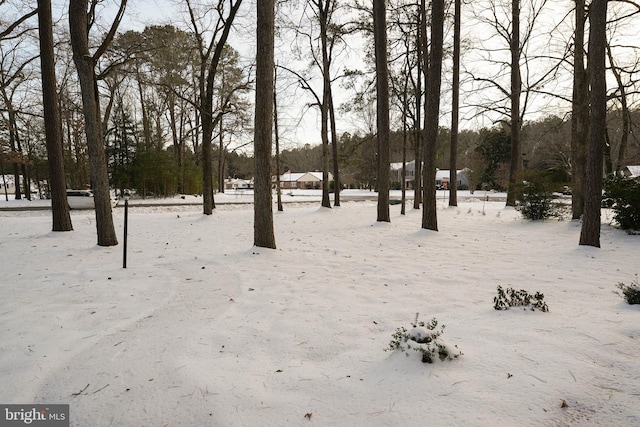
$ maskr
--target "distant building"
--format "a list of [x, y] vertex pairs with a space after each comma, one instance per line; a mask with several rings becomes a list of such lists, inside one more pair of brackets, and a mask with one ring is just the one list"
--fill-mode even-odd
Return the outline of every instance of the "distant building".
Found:
[[[16, 189], [15, 182], [15, 175], [0, 175], [0, 193], [4, 194], [6, 190], [6, 192], [10, 194], [14, 194]], [[26, 187], [25, 181], [22, 175], [17, 175], [20, 181], [20, 185], [23, 192]], [[31, 191], [34, 191], [33, 186]]]
[[242, 190], [253, 189], [253, 179], [249, 180], [237, 178], [227, 178], [224, 184], [225, 190]]
[[635, 165], [637, 166], [626, 166], [623, 170], [622, 172], [626, 178], [627, 177], [636, 179], [640, 179], [640, 165]]
[[[281, 189], [323, 189], [323, 173], [319, 171], [299, 173], [295, 173], [288, 171], [280, 176], [280, 185]], [[329, 182], [333, 182], [333, 176], [331, 173], [328, 174]]]
[[[415, 188], [415, 161], [406, 163], [406, 172], [404, 178], [402, 176], [402, 163], [391, 163], [390, 168], [390, 181], [393, 183], [400, 183], [404, 181], [406, 190]], [[437, 170], [435, 178], [437, 188], [447, 188], [451, 179], [451, 175], [449, 170]], [[469, 183], [466, 173], [467, 169], [457, 170], [456, 176], [457, 180], [457, 185], [459, 189], [469, 189]]]

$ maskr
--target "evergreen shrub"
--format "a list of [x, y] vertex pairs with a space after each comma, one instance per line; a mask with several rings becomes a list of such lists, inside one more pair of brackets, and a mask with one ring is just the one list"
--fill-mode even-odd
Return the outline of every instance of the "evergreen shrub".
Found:
[[622, 295], [626, 302], [631, 305], [640, 304], [640, 284], [638, 281], [637, 275], [635, 279], [629, 286], [621, 282], [616, 286], [622, 291]]
[[417, 312], [415, 319], [410, 330], [402, 327], [396, 329], [388, 346], [384, 351], [402, 351], [409, 357], [411, 349], [421, 354], [421, 361], [424, 363], [432, 363], [436, 360], [444, 361], [447, 360], [452, 360], [463, 354], [454, 346], [449, 346], [441, 337], [445, 326], [443, 325], [438, 329], [438, 322], [435, 317], [428, 323], [418, 320], [419, 316]]
[[619, 225], [621, 229], [629, 231], [640, 230], [640, 181], [630, 178], [622, 176], [608, 178], [605, 182], [604, 190], [603, 206], [611, 208], [613, 212], [613, 218]]
[[562, 218], [566, 212], [566, 208], [564, 204], [556, 202], [553, 191], [554, 185], [547, 173], [533, 170], [522, 171], [516, 189], [516, 209], [526, 218], [532, 220], [543, 220], [551, 217]]
[[537, 310], [548, 313], [549, 309], [544, 299], [544, 294], [537, 292], [533, 296], [525, 290], [514, 290], [513, 288], [509, 288], [505, 291], [501, 286], [497, 286], [497, 295], [494, 299], [494, 308], [497, 310], [507, 310], [512, 307], [518, 307], [529, 308], [533, 311]]

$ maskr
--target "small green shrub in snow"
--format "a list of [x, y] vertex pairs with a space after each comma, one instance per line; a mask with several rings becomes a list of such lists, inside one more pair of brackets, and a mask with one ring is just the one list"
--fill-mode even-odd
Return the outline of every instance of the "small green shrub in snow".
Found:
[[619, 225], [624, 230], [631, 234], [635, 234], [634, 230], [640, 230], [640, 181], [622, 176], [619, 176], [610, 178], [605, 181], [603, 203], [603, 205], [612, 209], [614, 219]]
[[533, 295], [529, 294], [526, 290], [514, 290], [513, 288], [509, 288], [505, 291], [501, 286], [497, 286], [497, 295], [494, 299], [494, 308], [497, 310], [507, 310], [512, 307], [522, 307], [526, 308], [528, 307], [532, 310], [539, 310], [543, 312], [548, 312], [549, 310], [547, 305], [544, 301], [544, 294], [537, 292]]
[[553, 217], [562, 219], [566, 212], [566, 208], [562, 203], [554, 202], [553, 185], [548, 174], [537, 171], [528, 170], [520, 172], [522, 182], [516, 185], [516, 209], [522, 214], [524, 218], [532, 220], [544, 220]]
[[624, 283], [620, 282], [617, 286], [622, 292], [623, 297], [627, 303], [632, 305], [636, 304], [640, 304], [640, 284], [638, 281], [637, 275], [636, 278], [629, 286]]
[[408, 330], [402, 327], [396, 329], [389, 344], [385, 351], [400, 351], [409, 356], [411, 351], [415, 351], [421, 354], [421, 359], [423, 363], [432, 363], [436, 360], [451, 360], [458, 357], [463, 354], [457, 348], [457, 346], [449, 346], [441, 337], [444, 330], [444, 324], [437, 330], [438, 322], [434, 317], [429, 324], [418, 320], [418, 313], [415, 320], [412, 324], [412, 328]]

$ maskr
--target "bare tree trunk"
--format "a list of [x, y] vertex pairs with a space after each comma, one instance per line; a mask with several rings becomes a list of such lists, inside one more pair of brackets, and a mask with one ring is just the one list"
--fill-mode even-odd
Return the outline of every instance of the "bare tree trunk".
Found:
[[377, 113], [377, 133], [378, 163], [377, 184], [378, 188], [377, 221], [382, 222], [390, 222], [389, 203], [389, 186], [390, 150], [389, 146], [390, 134], [389, 105], [389, 85], [387, 55], [386, 12], [386, 0], [373, 0], [373, 6], [376, 71]]
[[[202, 145], [203, 191], [203, 213], [206, 215], [212, 215], [215, 204], [213, 186], [213, 150], [212, 143], [213, 129], [215, 125], [213, 122], [212, 97], [212, 93], [207, 89], [205, 89], [205, 95], [202, 101], [201, 113], [202, 119], [202, 133], [203, 137], [201, 147]], [[213, 80], [212, 75], [208, 79]]]
[[49, 189], [51, 194], [52, 214], [52, 231], [73, 231], [66, 194], [66, 189], [63, 146], [62, 141], [61, 124], [56, 81], [54, 54], [53, 46], [51, 0], [38, 0], [39, 35], [40, 43], [40, 54], [42, 74], [43, 102], [46, 140], [49, 174]]
[[[4, 159], [0, 158], [0, 175], [2, 178], [2, 186], [4, 190], [5, 201], [8, 201], [7, 183], [3, 164], [3, 160]], [[2, 152], [0, 149], [0, 154], [2, 154]]]
[[437, 145], [437, 139], [439, 128], [439, 114], [441, 87], [441, 79], [443, 52], [444, 4], [444, 0], [432, 0], [431, 36], [431, 47], [429, 55], [429, 72], [427, 77], [426, 88], [427, 97], [425, 104], [425, 140], [423, 182], [424, 187], [423, 204], [422, 228], [437, 231], [436, 195], [435, 178], [435, 161]]
[[620, 139], [617, 156], [614, 161], [611, 162], [611, 171], [617, 174], [621, 173], [626, 156], [629, 137], [631, 130], [631, 116], [627, 98], [626, 88], [622, 80], [622, 76], [620, 70], [616, 65], [615, 59], [612, 53], [610, 45], [607, 42], [607, 53], [611, 69], [616, 81], [620, 93], [619, 96], [621, 106], [622, 126]]
[[[195, 14], [190, 1], [185, 2], [190, 12], [191, 21], [200, 52], [200, 72], [198, 80], [200, 98], [199, 102], [200, 112], [200, 118], [202, 122], [202, 157], [203, 179], [203, 214], [211, 215], [215, 206], [213, 187], [213, 149], [212, 145], [213, 131], [221, 115], [214, 116], [213, 105], [214, 85], [217, 69], [237, 12], [243, 0], [237, 0], [229, 3], [228, 17], [218, 16], [217, 29], [220, 33], [219, 40], [210, 40], [210, 45], [206, 47], [202, 34], [198, 31]], [[220, 13], [226, 10], [220, 0], [218, 4]], [[212, 47], [215, 42], [215, 49]]]
[[512, 29], [510, 50], [511, 54], [511, 121], [510, 125], [511, 129], [511, 158], [509, 176], [509, 181], [506, 206], [515, 206], [516, 202], [516, 183], [518, 172], [520, 171], [522, 162], [521, 155], [521, 148], [520, 133], [521, 129], [520, 116], [520, 97], [522, 89], [519, 60], [520, 60], [520, 0], [512, 0]]
[[[402, 95], [402, 121], [403, 125], [402, 142], [402, 165], [400, 181], [401, 189], [401, 215], [406, 215], [406, 195], [407, 151], [408, 129], [407, 118], [408, 120], [408, 90], [409, 78], [408, 74], [405, 79], [404, 88]], [[410, 74], [409, 55], [409, 48], [407, 44], [407, 59], [406, 72]]]
[[275, 146], [276, 180], [277, 208], [279, 212], [283, 211], [280, 176], [281, 176], [279, 137], [278, 114], [276, 86], [278, 80], [277, 77], [277, 66], [274, 71], [274, 88], [273, 103], [274, 131]]
[[276, 244], [274, 234], [271, 189], [271, 158], [273, 119], [274, 82], [274, 31], [275, 9], [274, 0], [262, 0], [257, 3], [257, 39], [256, 72], [255, 123], [254, 145], [255, 167], [254, 196], [254, 246], [276, 249]]
[[603, 164], [604, 174], [607, 175], [613, 174], [613, 170], [612, 151], [611, 141], [609, 133], [608, 128], [605, 128], [605, 139], [603, 145]]
[[69, 23], [74, 62], [75, 62], [80, 82], [90, 167], [91, 183], [94, 194], [98, 246], [113, 246], [118, 244], [113, 222], [109, 191], [109, 183], [106, 159], [95, 80], [94, 59], [89, 52], [88, 37], [87, 0], [70, 0], [69, 7]]
[[221, 117], [218, 124], [219, 128], [219, 141], [218, 164], [218, 188], [220, 193], [224, 193], [225, 186], [224, 181], [225, 153], [223, 125], [223, 118]]
[[571, 167], [572, 189], [572, 219], [580, 219], [584, 212], [584, 207], [586, 172], [586, 149], [589, 127], [588, 75], [584, 65], [585, 51], [584, 53], [585, 23], [586, 19], [585, 0], [575, 0], [575, 10], [576, 18], [575, 25], [574, 48], [573, 84], [571, 130], [571, 142], [572, 162]]
[[414, 147], [415, 157], [414, 180], [414, 209], [419, 209], [423, 199], [423, 159], [424, 141], [422, 129], [422, 80], [428, 75], [427, 41], [426, 30], [427, 32], [426, 0], [421, 0], [419, 11], [419, 21], [417, 39], [418, 53], [417, 70], [416, 105], [416, 109], [415, 113], [416, 117], [414, 132]]
[[[24, 192], [27, 200], [31, 200], [31, 181], [30, 172], [27, 167], [27, 161], [22, 161], [20, 164], [21, 171], [23, 179], [24, 187]], [[22, 146], [20, 133], [17, 130], [17, 120], [15, 124], [16, 128], [16, 132], [15, 136], [17, 150], [22, 156], [23, 151]], [[13, 117], [17, 118], [17, 115]]]
[[330, 127], [332, 143], [332, 158], [333, 168], [334, 202], [334, 206], [340, 206], [340, 181], [339, 158], [339, 149], [335, 113], [335, 108], [333, 100], [333, 95], [331, 87], [329, 87], [329, 111]]
[[455, 0], [454, 11], [454, 36], [453, 59], [453, 73], [452, 96], [452, 116], [451, 131], [450, 154], [449, 169], [450, 167], [449, 196], [449, 206], [457, 206], [457, 159], [458, 139], [459, 117], [460, 79], [460, 55], [461, 21], [461, 0]]
[[15, 117], [16, 115], [15, 111], [12, 105], [10, 104], [9, 99], [6, 94], [4, 95], [5, 101], [5, 106], [8, 111], [9, 124], [8, 122], [9, 130], [9, 138], [12, 155], [12, 161], [14, 180], [15, 184], [14, 197], [15, 200], [22, 200], [22, 191], [20, 175], [20, 165], [22, 161], [22, 153], [20, 149], [19, 151], [16, 144], [17, 136], [17, 126]]
[[605, 61], [607, 0], [593, 0], [589, 8], [589, 45], [588, 68], [590, 79], [591, 92], [590, 97], [590, 127], [587, 157], [585, 207], [579, 244], [589, 246], [600, 247], [601, 210], [603, 167], [603, 143], [605, 139], [606, 125], [606, 65]]
[[139, 68], [138, 60], [136, 58], [135, 65], [135, 69], [138, 93], [140, 99], [140, 103], [142, 118], [143, 131], [144, 147], [149, 147], [151, 144], [151, 132], [148, 114], [146, 105], [146, 101], [144, 97], [143, 83]]
[[330, 88], [330, 64], [328, 40], [329, 10], [331, 0], [324, 1], [318, 0], [317, 4], [320, 29], [320, 33], [322, 56], [323, 94], [322, 92], [321, 115], [322, 165], [323, 178], [322, 191], [322, 207], [330, 208], [328, 169], [329, 157], [329, 130], [328, 126], [329, 114], [329, 104], [331, 95]]

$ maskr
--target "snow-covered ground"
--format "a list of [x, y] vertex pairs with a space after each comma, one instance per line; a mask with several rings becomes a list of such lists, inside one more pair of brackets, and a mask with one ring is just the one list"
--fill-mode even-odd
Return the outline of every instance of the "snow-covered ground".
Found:
[[[202, 205], [202, 197], [198, 195], [178, 195], [171, 198], [165, 198], [161, 199], [151, 198], [132, 197], [129, 203], [132, 206]], [[51, 201], [47, 199], [38, 199], [28, 200], [24, 198], [20, 200], [15, 200], [12, 194], [1, 193], [0, 198], [0, 210], [7, 209], [33, 208], [38, 209], [51, 207]], [[293, 203], [321, 201], [322, 192], [318, 190], [310, 190], [295, 189], [291, 190], [282, 190], [281, 197], [283, 203]], [[253, 190], [227, 190], [226, 193], [216, 193], [214, 197], [216, 204], [230, 204], [253, 203]], [[472, 194], [468, 191], [458, 191], [458, 200], [472, 200], [501, 201], [506, 198], [506, 193], [497, 192], [477, 191]], [[361, 200], [374, 199], [378, 196], [376, 192], [365, 190], [343, 190], [340, 197], [344, 200]], [[445, 190], [438, 190], [437, 197], [441, 200], [447, 200], [449, 192]], [[390, 198], [401, 201], [401, 191], [391, 191]], [[122, 207], [124, 202], [112, 194], [116, 207]], [[413, 190], [407, 190], [406, 195], [407, 199], [413, 199]], [[333, 202], [333, 192], [330, 198]], [[276, 199], [274, 193], [274, 204]]]
[[[277, 251], [253, 248], [252, 205], [221, 204], [211, 217], [202, 216], [200, 206], [132, 207], [129, 212], [127, 269], [122, 269], [123, 247], [96, 247], [95, 224], [92, 211], [72, 211], [74, 232], [53, 233], [49, 211], [0, 212], [0, 403], [69, 403], [72, 426], [510, 426], [640, 426], [640, 307], [627, 305], [615, 292], [617, 282], [631, 283], [640, 271], [640, 236], [631, 236], [610, 226], [608, 212], [604, 212], [601, 249], [578, 246], [580, 223], [571, 221], [528, 222], [502, 202], [467, 199], [452, 209], [441, 199], [438, 210], [439, 232], [421, 230], [421, 212], [409, 208], [403, 217], [398, 205], [391, 206], [392, 223], [377, 223], [375, 201], [344, 202], [340, 208], [324, 209], [317, 204], [288, 203], [275, 217]], [[409, 328], [417, 313], [424, 322], [434, 318], [446, 326], [442, 336], [464, 354], [453, 361], [422, 364], [419, 355], [385, 352], [397, 327]], [[543, 292], [550, 311], [494, 310], [493, 301], [497, 286]], [[120, 240], [123, 228], [122, 209], [113, 211]]]

